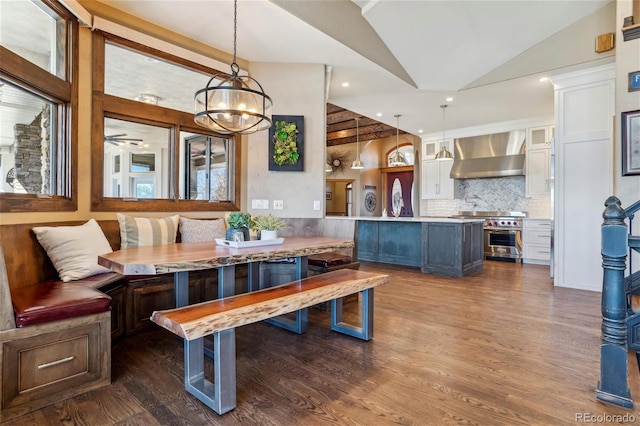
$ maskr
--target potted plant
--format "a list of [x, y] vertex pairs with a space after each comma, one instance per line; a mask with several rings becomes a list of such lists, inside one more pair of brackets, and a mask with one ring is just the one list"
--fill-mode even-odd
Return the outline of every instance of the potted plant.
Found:
[[242, 231], [244, 241], [249, 241], [250, 237], [249, 228], [251, 227], [252, 221], [251, 215], [248, 213], [237, 212], [233, 212], [228, 215], [226, 220], [228, 225], [228, 230], [227, 228], [225, 239], [229, 241], [233, 240], [233, 236], [234, 232]]
[[284, 224], [281, 219], [271, 214], [266, 214], [252, 217], [252, 227], [259, 232], [259, 239], [264, 240], [273, 239], [277, 239], [277, 231], [283, 228]]

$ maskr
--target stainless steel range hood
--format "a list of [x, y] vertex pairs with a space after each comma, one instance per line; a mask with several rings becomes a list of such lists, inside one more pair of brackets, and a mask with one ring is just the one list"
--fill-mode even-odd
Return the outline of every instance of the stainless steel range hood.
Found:
[[515, 131], [456, 139], [454, 147], [454, 161], [449, 177], [459, 179], [499, 177], [524, 175], [525, 159], [525, 141], [526, 129]]

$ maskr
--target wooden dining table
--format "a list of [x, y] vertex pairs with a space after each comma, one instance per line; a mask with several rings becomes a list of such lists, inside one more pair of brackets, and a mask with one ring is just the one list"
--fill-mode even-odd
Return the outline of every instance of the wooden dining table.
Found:
[[[280, 243], [248, 247], [235, 248], [215, 242], [179, 243], [151, 246], [131, 247], [98, 256], [98, 264], [123, 275], [150, 275], [174, 273], [175, 307], [188, 306], [188, 275], [190, 271], [213, 269], [218, 270], [218, 298], [232, 296], [235, 292], [235, 265], [248, 264], [248, 292], [258, 289], [259, 269], [260, 262], [289, 258], [295, 258], [296, 279], [307, 278], [308, 256], [353, 247], [354, 240], [330, 237], [287, 237]], [[296, 320], [292, 322], [285, 320], [279, 323], [274, 321], [276, 325], [298, 333], [306, 332], [306, 310], [296, 314]]]

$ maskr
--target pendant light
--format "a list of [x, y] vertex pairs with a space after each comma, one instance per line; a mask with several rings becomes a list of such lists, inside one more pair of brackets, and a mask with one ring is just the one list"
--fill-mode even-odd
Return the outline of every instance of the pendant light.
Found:
[[446, 149], [446, 145], [444, 143], [446, 139], [445, 138], [445, 109], [446, 109], [448, 105], [444, 104], [439, 106], [442, 108], [443, 114], [443, 133], [442, 142], [441, 146], [442, 146], [441, 150], [435, 155], [435, 159], [440, 160], [444, 160], [451, 159], [453, 158], [453, 154], [451, 152]]
[[360, 160], [359, 151], [359, 117], [355, 117], [356, 125], [356, 136], [357, 152], [356, 159], [352, 162], [351, 169], [355, 169], [359, 170], [364, 168], [363, 162]]
[[397, 114], [393, 116], [396, 118], [396, 148], [395, 152], [391, 156], [389, 164], [392, 166], [405, 166], [407, 165], [403, 155], [399, 151], [398, 146], [399, 148], [399, 117], [402, 115]]
[[[201, 126], [222, 134], [249, 134], [271, 127], [272, 121], [271, 115], [272, 101], [270, 97], [265, 94], [261, 85], [254, 79], [248, 75], [242, 76], [238, 75], [240, 69], [236, 61], [237, 0], [234, 0], [234, 30], [233, 61], [230, 66], [231, 70], [231, 75], [220, 73], [211, 78], [204, 89], [198, 90], [195, 94], [195, 111], [194, 122]], [[219, 81], [218, 86], [212, 86], [213, 80]]]

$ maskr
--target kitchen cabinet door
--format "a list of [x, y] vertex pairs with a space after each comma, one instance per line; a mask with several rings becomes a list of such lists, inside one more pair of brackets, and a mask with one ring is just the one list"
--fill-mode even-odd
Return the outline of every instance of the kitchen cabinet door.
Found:
[[535, 127], [527, 129], [527, 152], [533, 150], [551, 148], [552, 141], [555, 136], [555, 127], [552, 125], [546, 125], [548, 126]]
[[450, 176], [451, 168], [454, 160], [448, 159], [446, 160], [424, 160], [422, 163], [422, 199], [444, 199], [453, 198], [454, 188], [454, 180]]
[[550, 195], [550, 187], [551, 183], [550, 178], [550, 148], [527, 151], [526, 159], [526, 197], [544, 197]]
[[423, 160], [430, 160], [435, 159], [436, 154], [442, 149], [445, 148], [450, 152], [453, 153], [453, 149], [454, 143], [453, 139], [442, 139], [444, 140], [430, 141], [423, 141], [422, 146], [422, 156]]

